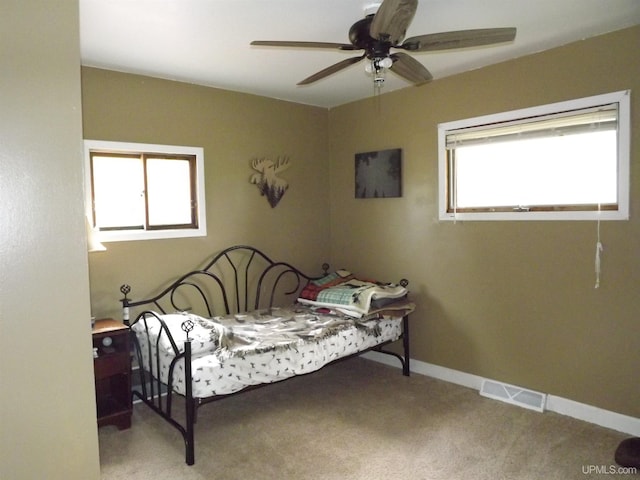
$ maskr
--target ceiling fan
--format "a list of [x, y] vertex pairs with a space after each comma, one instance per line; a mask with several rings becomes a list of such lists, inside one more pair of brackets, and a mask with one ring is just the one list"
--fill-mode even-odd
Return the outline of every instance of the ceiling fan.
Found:
[[303, 41], [253, 41], [250, 45], [259, 46], [316, 48], [323, 49], [336, 49], [346, 51], [364, 50], [363, 55], [345, 59], [318, 72], [297, 83], [297, 85], [305, 85], [315, 82], [367, 58], [369, 62], [364, 70], [373, 75], [374, 86], [379, 89], [384, 83], [385, 70], [389, 70], [414, 84], [421, 84], [432, 80], [432, 74], [419, 62], [404, 52], [391, 52], [391, 48], [414, 52], [423, 52], [480, 46], [513, 41], [516, 34], [516, 28], [496, 28], [453, 31], [422, 35], [411, 37], [403, 41], [406, 32], [415, 14], [419, 0], [383, 0], [375, 14], [370, 14], [353, 24], [349, 30], [350, 44], [342, 43]]

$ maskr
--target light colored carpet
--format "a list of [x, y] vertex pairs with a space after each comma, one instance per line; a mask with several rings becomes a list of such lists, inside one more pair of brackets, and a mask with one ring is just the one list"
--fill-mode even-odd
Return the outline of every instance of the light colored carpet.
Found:
[[371, 479], [477, 479], [559, 479], [610, 478], [615, 468], [614, 453], [617, 446], [627, 435], [549, 412], [542, 414], [482, 397], [476, 391], [416, 374], [404, 378], [398, 369], [360, 358], [354, 358], [325, 368], [318, 372], [231, 397], [199, 408], [196, 430], [195, 466], [184, 464], [184, 444], [178, 432], [140, 403], [134, 407], [133, 425], [129, 430], [119, 431], [114, 427], [103, 427], [99, 431], [102, 478], [106, 480], [222, 479], [325, 479], [330, 480]]

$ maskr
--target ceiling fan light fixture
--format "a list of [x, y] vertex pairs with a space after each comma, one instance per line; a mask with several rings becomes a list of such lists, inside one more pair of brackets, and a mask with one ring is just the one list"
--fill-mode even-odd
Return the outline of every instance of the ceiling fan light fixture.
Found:
[[383, 86], [385, 81], [385, 77], [387, 69], [393, 65], [393, 60], [389, 57], [377, 57], [371, 59], [365, 65], [365, 72], [372, 76], [375, 91], [379, 91]]
[[390, 57], [386, 57], [381, 59], [376, 59], [379, 66], [384, 68], [386, 69], [390, 68], [393, 64], [393, 62], [391, 58]]
[[393, 60], [389, 57], [383, 57], [381, 58], [377, 57], [372, 59], [367, 63], [365, 65], [365, 70], [368, 74], [372, 74], [380, 72], [390, 68], [393, 64]]

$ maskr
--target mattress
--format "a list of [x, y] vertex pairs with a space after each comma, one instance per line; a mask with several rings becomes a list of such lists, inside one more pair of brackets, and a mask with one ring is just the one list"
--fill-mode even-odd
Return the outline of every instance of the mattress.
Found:
[[[312, 372], [335, 360], [369, 349], [377, 345], [399, 339], [402, 333], [402, 318], [411, 308], [410, 303], [396, 311], [387, 310], [357, 318], [330, 309], [299, 304], [209, 319], [186, 313], [159, 315], [175, 340], [174, 345], [153, 315], [132, 325], [139, 343], [145, 369], [167, 384], [171, 364], [177, 353], [183, 351], [186, 335], [182, 328], [184, 320], [191, 320], [194, 329], [189, 334], [192, 341], [192, 361], [193, 397], [200, 398], [230, 394], [253, 385], [276, 382], [293, 376]], [[177, 361], [173, 374], [173, 391], [185, 395], [184, 370], [184, 359]], [[158, 361], [148, 362], [158, 351]]]

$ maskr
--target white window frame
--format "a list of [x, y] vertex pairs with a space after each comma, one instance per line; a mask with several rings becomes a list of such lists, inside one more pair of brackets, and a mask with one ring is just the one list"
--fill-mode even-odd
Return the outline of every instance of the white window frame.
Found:
[[97, 239], [101, 242], [110, 242], [161, 239], [199, 237], [207, 236], [206, 217], [204, 159], [204, 150], [200, 147], [163, 145], [93, 140], [84, 140], [85, 174], [85, 202], [87, 219], [93, 219], [92, 208], [91, 154], [92, 151], [104, 151], [112, 153], [139, 153], [144, 152], [171, 155], [194, 155], [196, 159], [196, 191], [198, 205], [197, 212], [197, 228], [164, 229], [152, 230], [112, 230], [95, 232]]
[[[616, 92], [501, 113], [438, 124], [438, 141], [439, 221], [469, 220], [473, 221], [498, 220], [624, 220], [629, 220], [629, 179], [630, 157], [630, 90]], [[448, 211], [448, 159], [446, 147], [446, 139], [447, 133], [455, 130], [518, 120], [604, 105], [618, 102], [618, 140], [617, 177], [618, 187], [617, 210], [576, 211], [572, 210], [545, 211], [455, 212]]]

